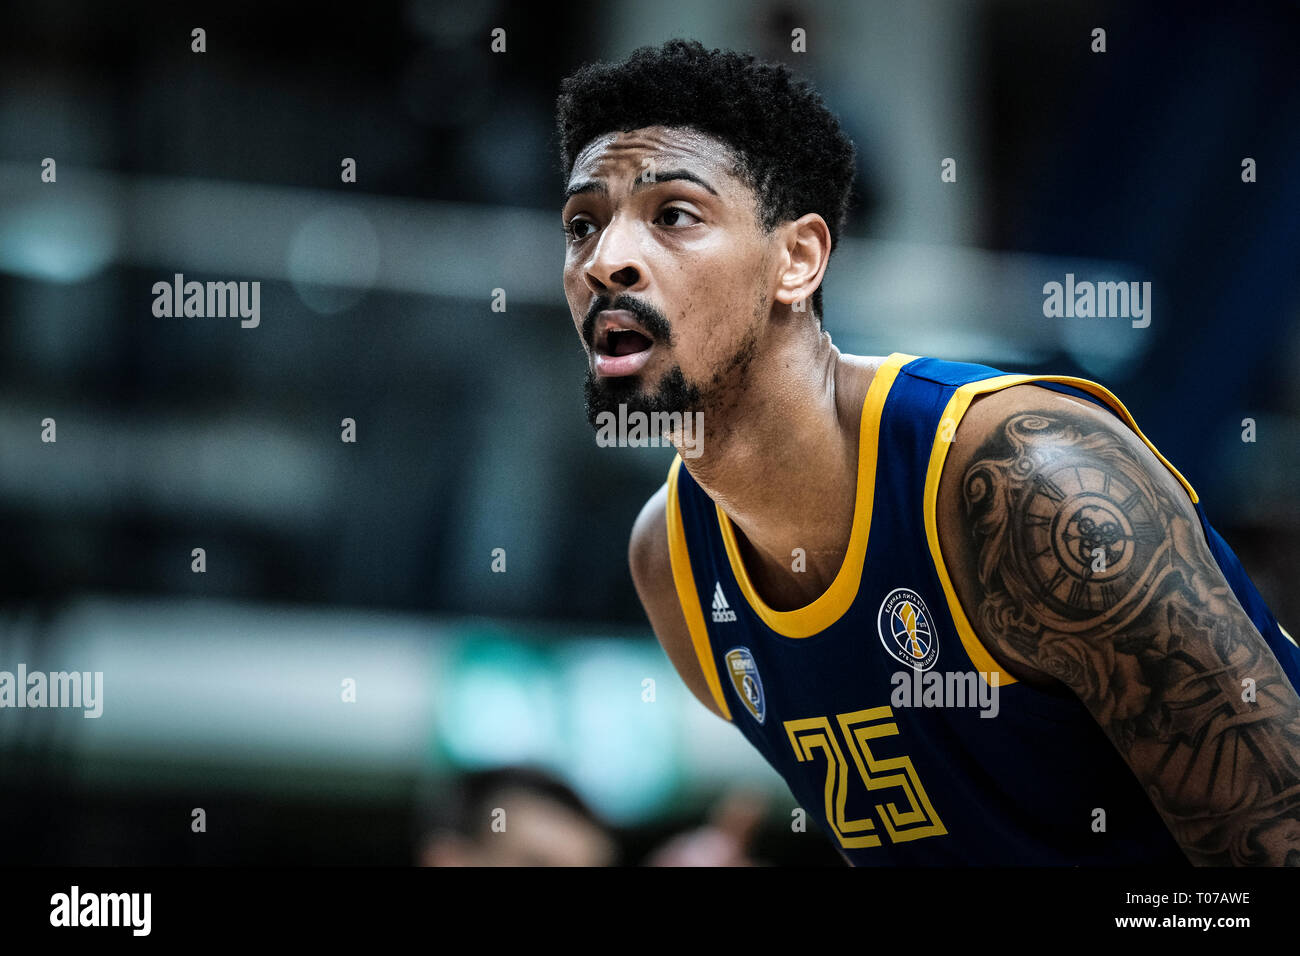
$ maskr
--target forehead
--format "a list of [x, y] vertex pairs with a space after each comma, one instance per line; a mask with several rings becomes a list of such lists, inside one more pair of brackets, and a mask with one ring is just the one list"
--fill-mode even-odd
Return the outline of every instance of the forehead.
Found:
[[721, 189], [730, 186], [729, 179], [741, 186], [736, 174], [737, 156], [725, 143], [709, 135], [687, 127], [652, 126], [630, 131], [611, 132], [597, 137], [585, 146], [575, 160], [569, 179], [614, 177], [640, 174], [644, 160], [652, 159], [657, 169], [678, 168], [708, 174], [715, 187]]

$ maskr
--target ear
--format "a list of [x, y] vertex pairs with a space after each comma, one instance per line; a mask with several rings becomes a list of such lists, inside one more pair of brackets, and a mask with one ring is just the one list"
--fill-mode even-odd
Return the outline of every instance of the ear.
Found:
[[788, 306], [805, 299], [809, 304], [805, 307], [810, 311], [811, 297], [822, 281], [831, 249], [831, 240], [827, 224], [819, 214], [809, 213], [782, 226], [779, 231], [782, 238], [782, 245], [779, 252], [779, 267], [775, 299]]

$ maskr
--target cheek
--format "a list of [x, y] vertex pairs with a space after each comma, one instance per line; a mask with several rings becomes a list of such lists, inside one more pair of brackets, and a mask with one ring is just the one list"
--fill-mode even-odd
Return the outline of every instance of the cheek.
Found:
[[689, 313], [678, 320], [672, 358], [673, 363], [679, 366], [688, 382], [706, 382], [712, 375], [715, 368], [729, 357], [728, 344], [734, 331], [719, 324], [727, 314], [701, 308]]
[[589, 298], [586, 294], [585, 286], [581, 283], [581, 277], [566, 269], [563, 279], [565, 296], [570, 310], [574, 326], [581, 337], [583, 323], [589, 303]]
[[691, 265], [688, 280], [690, 297], [695, 300], [694, 307], [707, 310], [729, 326], [727, 338], [753, 322], [755, 305], [768, 293], [770, 265], [766, 262], [762, 250], [734, 241], [730, 246], [712, 249]]
[[676, 306], [676, 314], [668, 313], [674, 328], [675, 349], [680, 353], [684, 370], [688, 361], [698, 362], [716, 353], [735, 331], [732, 327], [740, 317], [736, 312], [737, 288], [744, 284], [727, 277], [735, 260], [722, 253], [699, 256], [688, 262], [675, 263], [659, 281], [664, 300]]

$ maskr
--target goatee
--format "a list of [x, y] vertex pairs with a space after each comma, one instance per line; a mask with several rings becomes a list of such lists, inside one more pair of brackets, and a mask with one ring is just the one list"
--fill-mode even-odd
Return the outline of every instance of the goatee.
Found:
[[647, 391], [638, 376], [599, 378], [589, 369], [584, 385], [585, 406], [588, 420], [593, 428], [598, 428], [598, 416], [605, 412], [617, 415], [619, 406], [625, 405], [628, 413], [639, 412], [649, 415], [656, 413], [686, 413], [698, 410], [701, 404], [701, 389], [686, 380], [679, 365], [674, 367], [662, 377], [654, 391]]

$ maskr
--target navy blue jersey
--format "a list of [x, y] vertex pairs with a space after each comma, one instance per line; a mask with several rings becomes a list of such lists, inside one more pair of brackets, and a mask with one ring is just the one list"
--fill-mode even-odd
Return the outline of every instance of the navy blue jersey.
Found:
[[770, 609], [755, 592], [740, 556], [732, 523], [675, 458], [669, 475], [668, 530], [675, 586], [707, 683], [720, 710], [783, 777], [798, 802], [853, 865], [964, 864], [1091, 865], [1188, 864], [1125, 762], [1079, 699], [1067, 690], [1036, 688], [1004, 672], [976, 637], [958, 600], [939, 549], [935, 518], [937, 487], [952, 430], [976, 395], [1027, 382], [1090, 400], [1112, 411], [1147, 444], [1185, 487], [1222, 574], [1296, 687], [1300, 685], [1300, 650], [1276, 621], [1223, 539], [1210, 527], [1195, 491], [1147, 440], [1118, 399], [1097, 383], [1065, 376], [1009, 375], [989, 367], [893, 353], [876, 372], [863, 405], [855, 512], [846, 558], [827, 592], [806, 607], [784, 612]]

